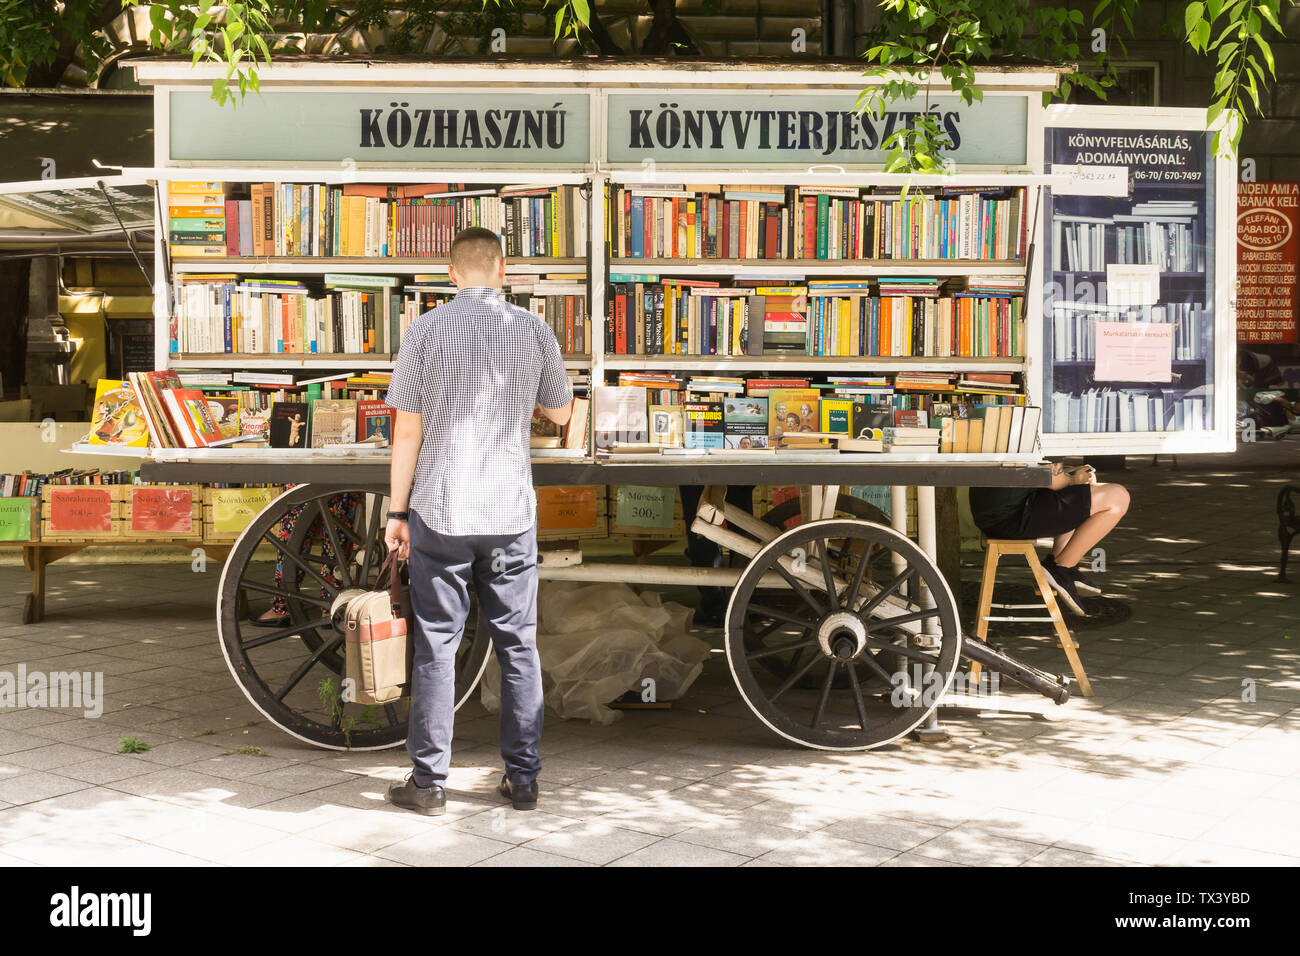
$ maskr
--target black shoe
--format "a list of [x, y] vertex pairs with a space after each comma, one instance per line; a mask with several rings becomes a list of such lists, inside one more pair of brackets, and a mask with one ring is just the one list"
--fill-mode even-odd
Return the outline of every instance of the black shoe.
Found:
[[517, 784], [512, 784], [504, 774], [498, 789], [502, 796], [510, 799], [515, 810], [532, 810], [536, 808], [539, 794], [539, 788], [536, 781], [529, 785]]
[[1056, 563], [1054, 557], [1047, 557], [1042, 563], [1045, 571], [1050, 571], [1054, 576], [1067, 575], [1074, 583], [1076, 590], [1080, 593], [1098, 596], [1102, 594], [1101, 589], [1090, 582], [1085, 574], [1076, 566], [1066, 568]]
[[723, 609], [702, 608], [694, 615], [693, 622], [696, 626], [705, 627], [722, 627], [724, 623], [724, 613]]
[[445, 811], [446, 798], [444, 789], [438, 786], [422, 787], [417, 786], [412, 777], [408, 777], [403, 783], [391, 785], [387, 793], [388, 800], [396, 806], [429, 816], [442, 815]]
[[1086, 617], [1087, 613], [1083, 608], [1076, 588], [1074, 578], [1064, 569], [1054, 563], [1050, 558], [1042, 563], [1042, 567], [1049, 584], [1056, 595], [1069, 610], [1080, 616]]

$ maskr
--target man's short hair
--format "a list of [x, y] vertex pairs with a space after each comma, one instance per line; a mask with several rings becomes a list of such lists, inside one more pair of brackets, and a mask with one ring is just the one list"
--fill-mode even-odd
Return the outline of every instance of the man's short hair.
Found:
[[454, 238], [450, 252], [450, 263], [458, 273], [476, 275], [495, 273], [498, 263], [502, 257], [501, 239], [496, 233], [484, 227], [469, 227], [459, 232]]

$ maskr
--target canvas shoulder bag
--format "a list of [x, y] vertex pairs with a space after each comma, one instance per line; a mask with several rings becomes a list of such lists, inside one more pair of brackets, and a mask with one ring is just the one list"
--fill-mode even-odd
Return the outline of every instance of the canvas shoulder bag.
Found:
[[380, 570], [376, 590], [364, 592], [349, 599], [344, 613], [346, 678], [351, 680], [357, 702], [370, 705], [392, 703], [409, 692], [411, 657], [413, 648], [408, 596], [399, 571], [395, 553], [390, 552]]

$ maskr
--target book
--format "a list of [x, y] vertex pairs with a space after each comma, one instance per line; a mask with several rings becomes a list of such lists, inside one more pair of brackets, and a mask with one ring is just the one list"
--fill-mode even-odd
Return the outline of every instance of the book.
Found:
[[356, 443], [357, 439], [357, 401], [348, 399], [319, 399], [311, 402], [310, 447], [321, 448], [331, 445]]
[[382, 437], [390, 445], [393, 437], [393, 422], [395, 415], [394, 409], [382, 400], [361, 400], [357, 403], [357, 421], [355, 434], [358, 440], [364, 441], [376, 436]]
[[148, 420], [143, 411], [141, 402], [129, 380], [100, 379], [97, 383], [87, 442], [93, 445], [111, 445], [143, 447], [149, 443], [150, 435]]
[[892, 427], [894, 410], [891, 405], [865, 402], [853, 402], [850, 419], [850, 433], [855, 439], [872, 440], [883, 440], [885, 428]]
[[271, 448], [307, 448], [310, 426], [310, 405], [304, 402], [277, 402], [271, 406], [269, 425], [269, 436]]
[[724, 447], [731, 449], [760, 449], [769, 447], [768, 397], [729, 397], [724, 400]]
[[582, 397], [574, 397], [570, 418], [564, 427], [563, 440], [563, 448], [586, 451], [587, 446], [588, 428], [590, 413], [590, 400]]
[[670, 447], [683, 447], [683, 418], [681, 405], [673, 405], [651, 404], [649, 408], [649, 437], [652, 444]]
[[725, 429], [723, 401], [687, 401], [682, 404], [683, 416], [683, 447], [691, 449], [725, 448]]
[[592, 386], [592, 396], [594, 415], [593, 432], [595, 448], [599, 451], [608, 451], [620, 444], [644, 445], [648, 443], [648, 430], [646, 389], [633, 386]]
[[202, 391], [197, 389], [167, 388], [162, 391], [164, 406], [181, 442], [180, 447], [201, 448], [222, 437]]
[[789, 432], [817, 432], [820, 426], [819, 415], [820, 392], [816, 389], [806, 388], [772, 388], [767, 391], [769, 402], [769, 437], [777, 441]]

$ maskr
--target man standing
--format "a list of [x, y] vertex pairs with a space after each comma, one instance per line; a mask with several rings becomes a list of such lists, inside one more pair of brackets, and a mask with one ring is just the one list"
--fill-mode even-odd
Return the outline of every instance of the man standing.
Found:
[[404, 335], [386, 400], [395, 413], [387, 546], [409, 560], [412, 604], [416, 622], [407, 749], [414, 765], [410, 778], [388, 790], [395, 805], [429, 815], [443, 814], [453, 732], [455, 657], [468, 614], [473, 585], [502, 670], [500, 744], [506, 770], [499, 789], [519, 810], [535, 808], [544, 698], [536, 639], [537, 564], [536, 511], [529, 452], [530, 421], [536, 404], [558, 425], [569, 421], [573, 396], [555, 335], [541, 319], [501, 298], [505, 267], [499, 236], [477, 226], [460, 231], [451, 246], [449, 276], [458, 289], [455, 299], [422, 315]]

